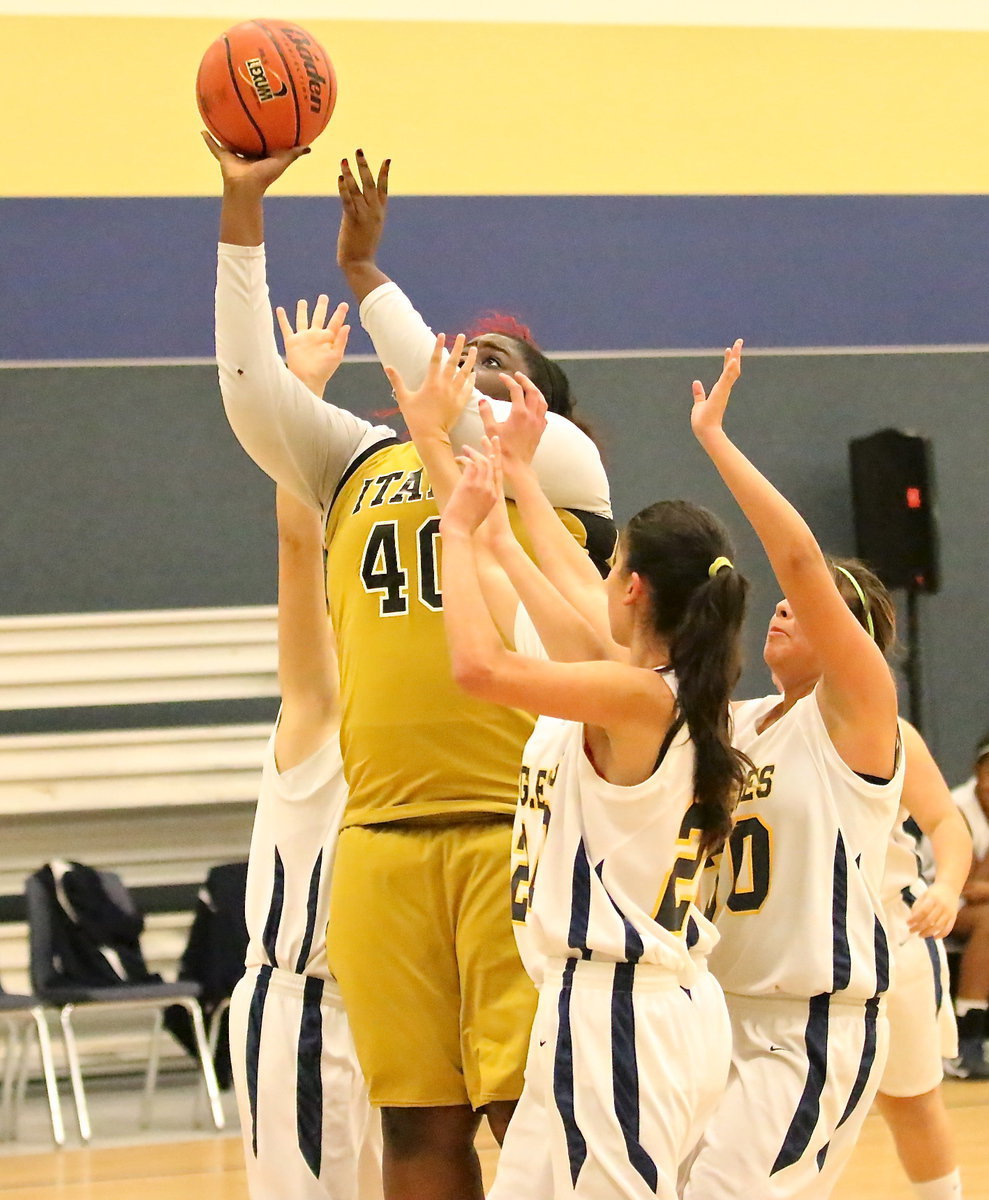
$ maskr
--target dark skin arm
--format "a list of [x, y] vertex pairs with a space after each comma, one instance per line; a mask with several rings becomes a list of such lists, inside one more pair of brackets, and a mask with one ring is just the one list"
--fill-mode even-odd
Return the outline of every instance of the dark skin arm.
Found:
[[266, 190], [297, 158], [309, 153], [309, 149], [297, 147], [278, 151], [264, 159], [248, 159], [234, 153], [216, 142], [207, 132], [203, 131], [202, 136], [207, 147], [220, 166], [223, 180], [223, 197], [221, 211], [219, 239], [227, 245], [258, 246], [264, 243], [263, 201]]
[[962, 895], [969, 904], [978, 904], [989, 903], [989, 854], [982, 859], [973, 861], [972, 867], [965, 885], [962, 890]]
[[390, 159], [383, 161], [375, 180], [362, 150], [358, 149], [355, 155], [357, 178], [346, 158], [342, 160], [338, 186], [342, 207], [341, 221], [337, 246], [337, 261], [358, 304], [374, 289], [390, 280], [378, 267], [376, 261], [377, 250], [383, 233], [387, 208]]

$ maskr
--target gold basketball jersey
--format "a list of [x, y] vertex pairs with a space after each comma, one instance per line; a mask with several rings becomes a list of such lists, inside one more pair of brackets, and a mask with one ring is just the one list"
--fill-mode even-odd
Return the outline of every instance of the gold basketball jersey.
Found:
[[[521, 752], [533, 725], [533, 716], [468, 697], [453, 681], [442, 615], [439, 513], [414, 444], [388, 442], [351, 465], [338, 490], [326, 522], [327, 586], [330, 613], [338, 641], [342, 710], [341, 743], [350, 797], [342, 826], [471, 813], [514, 814]], [[584, 522], [567, 514], [567, 522], [583, 545]]]

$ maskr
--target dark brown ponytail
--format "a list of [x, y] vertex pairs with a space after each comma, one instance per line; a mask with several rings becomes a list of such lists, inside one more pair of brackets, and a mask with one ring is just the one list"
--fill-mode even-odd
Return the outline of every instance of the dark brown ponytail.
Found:
[[731, 830], [731, 816], [751, 764], [731, 745], [729, 701], [741, 671], [740, 639], [749, 582], [731, 564], [733, 552], [726, 529], [710, 511], [685, 501], [666, 501], [651, 506], [633, 517], [623, 535], [625, 569], [637, 572], [650, 587], [654, 625], [670, 646], [670, 661], [678, 681], [677, 705], [695, 747], [694, 793], [701, 812], [702, 850], [705, 855], [718, 851]]

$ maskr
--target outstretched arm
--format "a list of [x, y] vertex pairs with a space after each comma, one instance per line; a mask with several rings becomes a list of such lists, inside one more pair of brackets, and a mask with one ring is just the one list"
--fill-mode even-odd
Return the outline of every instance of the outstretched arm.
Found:
[[615, 662], [555, 662], [523, 656], [506, 649], [488, 612], [478, 580], [475, 559], [474, 533], [498, 500], [494, 466], [489, 456], [468, 450], [463, 472], [440, 522], [444, 548], [444, 617], [454, 678], [469, 693], [492, 702], [599, 726], [610, 737], [632, 733], [660, 740], [672, 714], [673, 696], [655, 673]]
[[693, 383], [692, 429], [763, 544], [779, 584], [801, 628], [822, 664], [819, 704], [833, 742], [847, 764], [856, 771], [891, 778], [895, 767], [897, 700], [893, 677], [879, 648], [854, 616], [841, 596], [814, 535], [798, 512], [729, 439], [722, 424], [731, 389], [740, 374], [742, 344], [740, 339], [725, 354], [723, 372], [708, 396], [699, 381]]
[[[588, 662], [611, 657], [594, 629], [558, 590], [530, 557], [517, 538], [509, 517], [502, 481], [502, 456], [500, 438], [496, 435], [482, 443], [486, 454], [490, 458], [494, 475], [495, 501], [487, 517], [474, 536], [475, 560], [489, 608], [496, 619], [508, 645], [515, 643], [519, 601], [525, 609], [545, 655], [557, 662]], [[505, 594], [500, 615], [492, 602], [492, 595], [497, 596]], [[473, 457], [477, 453], [468, 449], [467, 454]]]
[[317, 298], [310, 320], [307, 301], [303, 298], [297, 301], [294, 328], [283, 306], [276, 307], [275, 312], [282, 335], [286, 364], [294, 376], [303, 382], [315, 396], [322, 398], [327, 384], [342, 360], [348, 338], [349, 327], [342, 324], [347, 306], [339, 304], [332, 314], [328, 315], [329, 297], [321, 293]]
[[[424, 381], [436, 336], [402, 290], [379, 267], [375, 259], [387, 216], [389, 160], [385, 161], [375, 176], [361, 151], [355, 154], [356, 176], [348, 160], [342, 160], [338, 183], [342, 207], [337, 259], [360, 306], [360, 321], [371, 339], [381, 364], [398, 370], [409, 389], [415, 391]], [[546, 433], [535, 456], [533, 465], [540, 484], [553, 505], [611, 517], [610, 488], [597, 447], [580, 429], [559, 414], [549, 414]], [[473, 390], [451, 434], [454, 451], [459, 454], [466, 444], [479, 449], [484, 432], [478, 408], [481, 393]], [[493, 418], [500, 423], [511, 414], [508, 401], [491, 400]]]
[[483, 397], [479, 406], [487, 437], [499, 437], [506, 488], [514, 497], [540, 569], [546, 578], [595, 633], [598, 641], [597, 652], [583, 657], [625, 657], [625, 651], [612, 640], [608, 616], [606, 593], [598, 570], [564, 525], [540, 487], [531, 465], [546, 424], [546, 401], [537, 387], [519, 371], [515, 376], [502, 375], [511, 395], [509, 417], [500, 424], [495, 423], [489, 402]]
[[[407, 426], [425, 467], [430, 486], [442, 514], [459, 480], [460, 472], [454, 456], [449, 430], [456, 421], [473, 388], [476, 352], [474, 348], [464, 350], [464, 335], [457, 335], [452, 355], [445, 352], [445, 334], [436, 337], [424, 380], [417, 389], [410, 389], [397, 369], [388, 366], [384, 368]], [[513, 644], [518, 598], [493, 556], [484, 546], [478, 544], [476, 565], [486, 604], [506, 644]]]
[[275, 739], [276, 762], [281, 772], [306, 759], [323, 745], [339, 723], [339, 696], [336, 656], [331, 626], [327, 615], [324, 589], [321, 523], [317, 513], [280, 486], [276, 490], [276, 508], [278, 531], [278, 672], [281, 700], [281, 711]]
[[263, 199], [265, 192], [298, 158], [309, 153], [311, 149], [298, 147], [276, 151], [266, 158], [250, 159], [242, 157], [219, 143], [206, 131], [201, 132], [207, 148], [220, 165], [223, 182], [223, 199], [220, 222], [220, 241], [231, 245], [260, 246], [264, 240]]
[[[500, 444], [492, 422], [492, 439], [484, 445], [491, 448], [495, 468], [497, 499], [484, 523], [474, 536], [475, 566], [487, 607], [507, 645], [513, 644], [519, 600], [525, 605], [549, 656], [560, 661], [582, 661], [602, 657], [600, 643], [581, 616], [573, 612], [520, 546], [511, 527], [502, 490]], [[475, 348], [465, 350], [464, 335], [458, 335], [450, 356], [444, 351], [444, 335], [437, 336], [425, 380], [418, 390], [410, 391], [395, 368], [385, 368], [406, 423], [424, 463], [440, 512], [444, 512], [460, 477], [449, 434], [473, 388]], [[530, 458], [540, 435], [537, 431], [526, 448], [517, 450]], [[564, 537], [576, 546], [569, 534], [561, 528]], [[560, 523], [550, 509], [553, 521]]]
[[388, 197], [388, 178], [391, 160], [387, 159], [381, 164], [376, 178], [372, 173], [362, 150], [357, 149], [355, 158], [358, 174], [356, 179], [348, 159], [342, 158], [338, 186], [342, 210], [337, 246], [337, 261], [356, 300], [360, 305], [373, 290], [391, 281], [377, 266], [377, 252], [385, 225]]
[[931, 843], [935, 865], [935, 880], [911, 909], [908, 926], [922, 937], [944, 937], [952, 928], [959, 906], [959, 898], [968, 876], [972, 860], [972, 840], [963, 817], [953, 801], [948, 786], [921, 735], [904, 719], [900, 724], [906, 758], [906, 770], [902, 798], [902, 802]]
[[446, 354], [444, 333], [436, 335], [423, 381], [416, 387], [408, 386], [401, 372], [390, 366], [384, 367], [400, 410], [426, 469], [432, 490], [442, 513], [459, 479], [450, 433], [473, 389], [476, 348], [465, 349], [464, 334], [457, 335], [453, 354]]
[[[265, 273], [263, 238], [263, 199], [266, 188], [300, 155], [295, 151], [281, 151], [266, 159], [249, 161], [240, 158], [204, 134], [204, 140], [221, 167], [224, 182], [216, 298], [216, 340], [218, 369], [225, 410], [235, 435], [259, 467], [314, 508], [326, 508], [344, 469], [355, 455], [393, 433], [388, 428], [376, 427], [338, 407], [322, 403], [306, 384], [295, 378], [277, 354]], [[325, 327], [338, 363], [347, 339], [346, 306], [338, 306]]]
[[[561, 593], [530, 557], [516, 537], [510, 522], [503, 492], [499, 486], [499, 499], [476, 538], [476, 547], [489, 546], [494, 566], [507, 581], [514, 599], [524, 606], [546, 655], [555, 662], [587, 662], [606, 659], [621, 659], [623, 655], [610, 653], [610, 637], [605, 641], [594, 627]], [[514, 640], [516, 626], [513, 621], [512, 636]]]

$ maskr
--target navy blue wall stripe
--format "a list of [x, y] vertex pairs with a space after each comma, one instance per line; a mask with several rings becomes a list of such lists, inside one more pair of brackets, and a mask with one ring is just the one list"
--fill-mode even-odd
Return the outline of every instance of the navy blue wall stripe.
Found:
[[633, 1001], [633, 990], [635, 967], [633, 963], [617, 963], [615, 967], [611, 1004], [613, 1092], [615, 1111], [625, 1143], [630, 1163], [654, 1194], [657, 1190], [658, 1172], [656, 1165], [639, 1140], [640, 1126], [639, 1087], [635, 1038], [635, 1021]]
[[574, 1071], [572, 1034], [570, 1024], [571, 985], [577, 960], [569, 959], [564, 968], [563, 979], [558, 1000], [558, 1030], [555, 1050], [553, 1083], [554, 1099], [564, 1127], [572, 1182], [575, 1188], [580, 1171], [587, 1156], [586, 1141], [576, 1122], [574, 1099]]
[[274, 862], [272, 891], [269, 910], [262, 936], [262, 944], [271, 967], [278, 967], [276, 952], [276, 943], [284, 900], [285, 874], [283, 862], [276, 845], [274, 852]]
[[246, 1074], [248, 1094], [252, 1125], [252, 1147], [256, 1157], [257, 1153], [258, 1073], [263, 1014], [271, 972], [271, 968], [263, 964], [259, 970], [249, 1008], [245, 1053], [246, 1057]]
[[[150, 885], [134, 887], [128, 889], [139, 911], [146, 916], [151, 913], [172, 913], [186, 911], [191, 914], [195, 908], [201, 884], [196, 883]], [[23, 890], [14, 895], [0, 895], [0, 924], [11, 922], [23, 922], [27, 920], [26, 902]]]
[[[380, 264], [406, 288], [435, 328], [458, 329], [475, 313], [490, 308], [521, 312], [546, 348], [561, 350], [720, 346], [737, 331], [753, 346], [989, 343], [989, 278], [975, 249], [989, 243], [989, 196], [617, 196], [503, 197], [393, 197]], [[10, 198], [0, 200], [0, 254], [8, 281], [17, 280], [16, 300], [8, 298], [0, 341], [0, 359], [207, 356], [212, 353], [212, 301], [218, 201], [211, 198]], [[274, 300], [285, 305], [324, 289], [341, 298], [346, 294], [333, 262], [336, 199], [274, 197], [267, 205]], [[437, 261], [423, 246], [470, 246], [469, 268]], [[369, 348], [355, 328], [352, 350]], [[53, 296], [58, 298], [59, 320], [50, 321]]]
[[168, 728], [191, 725], [204, 726], [257, 723], [273, 724], [279, 705], [277, 696], [267, 697], [252, 697], [229, 700], [173, 701], [44, 709], [4, 710], [2, 717], [2, 733], [7, 734], [53, 733], [155, 728]]
[[307, 919], [304, 937], [295, 969], [298, 974], [304, 973], [314, 938], [319, 897], [319, 892], [323, 853], [321, 849], [315, 862], [311, 875], [307, 898]]
[[323, 981], [315, 977], [307, 977], [304, 988], [297, 1056], [296, 1097], [296, 1114], [298, 1145], [304, 1160], [315, 1177], [320, 1176], [321, 1162], [323, 1111], [323, 1092], [321, 1076], [322, 1036], [322, 1017], [321, 1004], [324, 987]]
[[830, 995], [825, 993], [810, 998], [808, 1021], [805, 1030], [805, 1042], [808, 1064], [808, 1072], [803, 1091], [770, 1174], [774, 1174], [797, 1162], [805, 1152], [811, 1140], [819, 1118], [820, 1100], [827, 1077], [827, 1054]]
[[842, 834], [839, 829], [836, 842], [834, 857], [832, 918], [833, 924], [833, 978], [832, 991], [837, 992], [847, 988], [851, 977], [851, 958], [847, 928], [848, 862]]

